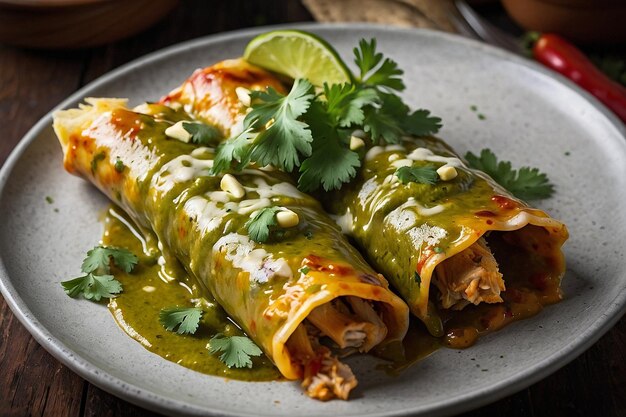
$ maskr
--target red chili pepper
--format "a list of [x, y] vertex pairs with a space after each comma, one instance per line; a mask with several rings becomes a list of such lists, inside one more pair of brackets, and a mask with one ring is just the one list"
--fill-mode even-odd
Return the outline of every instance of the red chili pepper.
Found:
[[554, 34], [542, 34], [532, 48], [534, 58], [546, 66], [562, 74], [596, 97], [617, 115], [622, 121], [626, 123], [626, 88], [613, 81], [600, 71], [581, 51], [564, 39]]

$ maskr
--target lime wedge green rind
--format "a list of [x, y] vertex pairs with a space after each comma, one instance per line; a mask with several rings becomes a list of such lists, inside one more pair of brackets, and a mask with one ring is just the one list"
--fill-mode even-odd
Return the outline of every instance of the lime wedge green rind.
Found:
[[329, 84], [351, 82], [352, 74], [335, 49], [325, 41], [314, 34], [297, 30], [278, 30], [259, 35], [250, 41], [245, 50], [244, 57], [247, 61], [262, 68], [293, 78], [307, 78], [313, 85], [320, 86], [325, 82]]

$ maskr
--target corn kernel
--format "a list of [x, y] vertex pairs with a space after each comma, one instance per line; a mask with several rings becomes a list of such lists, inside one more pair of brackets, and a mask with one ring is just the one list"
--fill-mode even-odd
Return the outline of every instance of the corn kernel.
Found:
[[184, 129], [183, 125], [184, 121], [179, 121], [165, 130], [165, 134], [169, 137], [187, 143], [191, 140], [191, 134]]
[[458, 173], [455, 167], [445, 165], [441, 167], [436, 171], [442, 181], [447, 181], [451, 180], [457, 177]]
[[245, 197], [245, 190], [236, 178], [230, 174], [225, 174], [222, 178], [220, 182], [220, 188], [224, 191], [230, 194], [234, 197], [238, 199]]
[[282, 210], [276, 213], [276, 220], [279, 226], [284, 228], [288, 228], [293, 227], [299, 224], [299, 216], [294, 212], [287, 209]]
[[365, 146], [365, 142], [360, 138], [356, 136], [351, 136], [350, 139], [350, 148], [353, 152], [354, 151], [361, 148]]
[[248, 107], [252, 104], [251, 103], [250, 91], [246, 88], [239, 86], [240, 87], [236, 87], [235, 92], [239, 100], [244, 106]]

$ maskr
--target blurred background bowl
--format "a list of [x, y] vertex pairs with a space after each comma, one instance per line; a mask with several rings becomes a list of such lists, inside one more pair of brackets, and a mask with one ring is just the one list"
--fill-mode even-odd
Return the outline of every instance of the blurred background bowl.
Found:
[[616, 44], [626, 42], [626, 0], [502, 0], [502, 4], [514, 21], [527, 30], [556, 33], [560, 34], [574, 41], [585, 43], [611, 43]]
[[160, 20], [178, 4], [179, 0], [0, 0], [0, 43], [37, 48], [48, 48], [52, 49], [89, 47], [108, 43], [142, 31]]

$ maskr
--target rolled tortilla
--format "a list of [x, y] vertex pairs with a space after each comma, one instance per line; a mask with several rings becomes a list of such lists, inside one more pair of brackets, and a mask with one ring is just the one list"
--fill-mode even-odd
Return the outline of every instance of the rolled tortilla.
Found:
[[[344, 232], [352, 236], [375, 268], [385, 274], [409, 306], [412, 312], [425, 322], [432, 334], [440, 335], [443, 331], [439, 309], [461, 309], [472, 304], [503, 302], [501, 295], [506, 289], [506, 283], [514, 275], [518, 285], [530, 287], [545, 298], [545, 303], [558, 301], [550, 298], [555, 294], [560, 297], [560, 282], [565, 270], [565, 262], [561, 247], [569, 235], [566, 226], [542, 211], [531, 207], [513, 196], [484, 173], [470, 168], [441, 140], [436, 138], [405, 138], [401, 144], [370, 148], [365, 155], [361, 175], [338, 193], [331, 193], [324, 198], [326, 208], [334, 215]], [[397, 169], [404, 166], [427, 166], [452, 166], [459, 175], [448, 181], [440, 179], [434, 184], [402, 183], [396, 175]], [[436, 289], [437, 297], [431, 297], [432, 287]]]
[[[197, 286], [216, 300], [237, 323], [264, 351], [286, 378], [307, 380], [318, 385], [308, 393], [324, 400], [337, 396], [345, 399], [356, 380], [327, 348], [317, 343], [324, 332], [309, 335], [314, 341], [312, 354], [289, 350], [287, 342], [315, 309], [325, 309], [328, 321], [348, 317], [344, 323], [348, 330], [334, 329], [346, 338], [352, 328], [365, 329], [357, 348], [366, 352], [376, 345], [402, 339], [408, 327], [408, 308], [402, 300], [391, 292], [385, 279], [373, 271], [342, 235], [339, 229], [323, 211], [315, 199], [297, 190], [288, 176], [276, 171], [249, 169], [233, 174], [245, 195], [238, 195], [222, 185], [222, 178], [210, 175], [214, 150], [202, 148], [167, 137], [164, 131], [178, 121], [190, 118], [183, 110], [174, 110], [158, 104], [141, 106], [151, 116], [129, 110], [122, 99], [86, 99], [87, 104], [79, 108], [57, 112], [54, 116], [54, 128], [64, 151], [64, 165], [67, 170], [90, 181], [128, 213], [138, 226], [151, 230], [158, 236], [165, 257], [175, 257], [188, 271], [194, 282], [187, 284]], [[271, 205], [298, 214], [299, 224], [283, 230], [266, 243], [257, 243], [249, 237], [246, 224], [254, 212]], [[347, 296], [369, 303], [365, 313], [356, 308], [342, 315], [333, 307]], [[329, 366], [312, 366], [311, 361], [321, 361]]]

